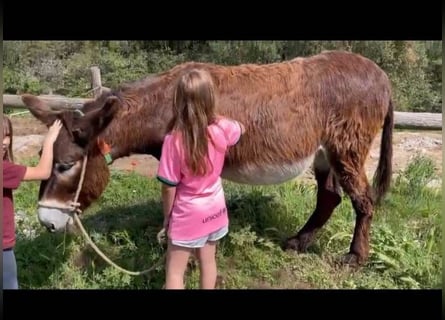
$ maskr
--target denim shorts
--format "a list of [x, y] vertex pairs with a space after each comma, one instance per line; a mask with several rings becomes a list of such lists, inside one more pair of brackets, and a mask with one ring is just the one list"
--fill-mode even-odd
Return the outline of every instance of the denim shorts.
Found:
[[213, 232], [206, 236], [197, 239], [191, 240], [179, 241], [181, 240], [170, 240], [173, 245], [190, 248], [200, 248], [204, 247], [207, 242], [210, 241], [217, 241], [224, 237], [228, 232], [228, 226], [226, 226], [221, 228], [214, 232]]
[[18, 289], [17, 268], [16, 260], [14, 252], [14, 250], [10, 249], [8, 250], [3, 250], [3, 289]]

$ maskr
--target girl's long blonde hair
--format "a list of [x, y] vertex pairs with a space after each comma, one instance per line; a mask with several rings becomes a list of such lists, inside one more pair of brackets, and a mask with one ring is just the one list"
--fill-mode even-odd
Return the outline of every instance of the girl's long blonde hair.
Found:
[[209, 139], [207, 131], [207, 127], [215, 120], [215, 89], [213, 81], [210, 74], [206, 70], [198, 69], [192, 69], [179, 77], [177, 84], [174, 90], [173, 103], [173, 117], [171, 129], [179, 132], [184, 144], [186, 163], [193, 174], [198, 175], [204, 175], [207, 173], [208, 145]]
[[12, 124], [9, 118], [4, 114], [3, 115], [3, 138], [9, 136], [10, 138], [10, 143], [8, 148], [4, 154], [3, 155], [3, 160], [8, 160], [11, 162], [15, 161], [14, 160], [12, 148], [13, 140], [13, 131]]

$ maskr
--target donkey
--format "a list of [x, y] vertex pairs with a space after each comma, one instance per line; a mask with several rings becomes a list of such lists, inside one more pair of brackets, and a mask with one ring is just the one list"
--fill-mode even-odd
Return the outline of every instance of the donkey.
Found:
[[[271, 64], [244, 64], [236, 66], [225, 66], [208, 63], [189, 62], [178, 65], [169, 70], [141, 80], [125, 83], [93, 100], [86, 102], [80, 112], [52, 110], [36, 96], [25, 94], [21, 98], [33, 115], [49, 127], [57, 117], [63, 121], [64, 126], [54, 146], [54, 164], [51, 177], [40, 184], [38, 216], [41, 223], [53, 232], [59, 232], [74, 224], [69, 210], [64, 210], [74, 198], [84, 164], [84, 181], [78, 197], [79, 210], [83, 210], [100, 197], [107, 185], [110, 175], [106, 160], [97, 141], [109, 145], [112, 160], [134, 154], [150, 154], [159, 160], [167, 125], [172, 116], [172, 94], [175, 81], [180, 74], [195, 67], [209, 70], [218, 91], [218, 113], [242, 122], [246, 128], [246, 132], [237, 145], [228, 152], [222, 177], [238, 183], [262, 185], [279, 184], [298, 176], [312, 165], [318, 187], [315, 209], [303, 227], [285, 241], [282, 248], [305, 252], [312, 243], [316, 234], [328, 220], [341, 201], [342, 190], [349, 196], [356, 214], [355, 228], [349, 251], [344, 258], [345, 263], [362, 264], [368, 259], [370, 230], [374, 209], [389, 189], [392, 175], [392, 145], [393, 117], [392, 88], [387, 74], [372, 61], [356, 53], [337, 51], [325, 51], [319, 54]], [[373, 141], [382, 127], [380, 158], [374, 177], [374, 185], [370, 186], [364, 169], [364, 164]]]

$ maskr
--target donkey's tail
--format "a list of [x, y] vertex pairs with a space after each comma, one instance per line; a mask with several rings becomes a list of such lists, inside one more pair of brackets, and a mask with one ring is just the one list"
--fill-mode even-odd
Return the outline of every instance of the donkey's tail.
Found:
[[375, 192], [375, 199], [377, 206], [383, 197], [389, 189], [391, 183], [392, 175], [393, 140], [394, 109], [392, 100], [390, 98], [389, 104], [388, 111], [385, 118], [384, 123], [381, 139], [380, 156], [378, 166], [374, 175], [373, 184]]

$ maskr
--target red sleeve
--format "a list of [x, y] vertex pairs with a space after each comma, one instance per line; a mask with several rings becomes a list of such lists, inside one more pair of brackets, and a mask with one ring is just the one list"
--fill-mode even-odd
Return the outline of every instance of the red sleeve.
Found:
[[3, 188], [10, 189], [17, 189], [23, 179], [26, 172], [27, 167], [22, 165], [12, 163], [8, 161], [4, 160], [3, 161]]

